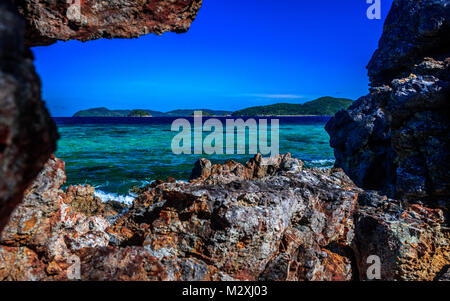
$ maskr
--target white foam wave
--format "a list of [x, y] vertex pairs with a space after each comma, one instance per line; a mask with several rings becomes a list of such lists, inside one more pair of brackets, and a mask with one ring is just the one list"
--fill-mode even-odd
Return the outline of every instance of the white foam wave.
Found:
[[106, 192], [96, 189], [94, 195], [102, 200], [102, 202], [106, 202], [112, 200], [120, 202], [125, 204], [130, 205], [133, 203], [135, 197], [131, 195], [119, 195], [114, 193], [110, 193]]
[[328, 164], [326, 165], [331, 165], [335, 163], [335, 160], [331, 159], [323, 159], [319, 160], [312, 160], [311, 163], [314, 164], [319, 164], [323, 165]]

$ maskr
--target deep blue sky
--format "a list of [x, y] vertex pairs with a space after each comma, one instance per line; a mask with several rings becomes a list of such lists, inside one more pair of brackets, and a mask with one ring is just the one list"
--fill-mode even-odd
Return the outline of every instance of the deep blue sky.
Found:
[[368, 83], [366, 66], [378, 43], [384, 20], [393, 0], [382, 0], [382, 20], [370, 20], [366, 18], [367, 0], [318, 0], [205, 0], [203, 6], [188, 33], [182, 34], [167, 33], [161, 36], [151, 35], [131, 40], [100, 40], [83, 43], [77, 41], [59, 42], [51, 46], [34, 48], [37, 69], [43, 81], [43, 96], [53, 116], [70, 116], [78, 110], [103, 106], [113, 109], [128, 109], [139, 108], [166, 111], [179, 108], [202, 108], [235, 110], [250, 106], [284, 102], [300, 103], [325, 95], [355, 99], [367, 93]]

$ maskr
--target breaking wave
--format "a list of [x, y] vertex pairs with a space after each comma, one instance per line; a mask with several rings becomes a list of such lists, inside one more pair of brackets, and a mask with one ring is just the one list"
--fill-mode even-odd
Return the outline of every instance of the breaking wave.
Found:
[[103, 202], [106, 202], [112, 200], [120, 202], [125, 204], [130, 205], [132, 204], [135, 198], [135, 196], [131, 195], [121, 195], [113, 193], [110, 193], [106, 192], [96, 189], [94, 194], [95, 196], [100, 198]]

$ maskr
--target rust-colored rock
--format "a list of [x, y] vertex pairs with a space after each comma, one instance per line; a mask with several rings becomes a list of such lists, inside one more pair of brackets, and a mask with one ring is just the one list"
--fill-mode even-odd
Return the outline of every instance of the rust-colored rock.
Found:
[[352, 244], [357, 260], [361, 279], [366, 279], [366, 272], [368, 265], [367, 258], [372, 255], [379, 256], [381, 263], [381, 280], [401, 280], [430, 281], [434, 279], [442, 269], [450, 264], [450, 234], [448, 230], [442, 227], [444, 220], [443, 212], [438, 209], [430, 209], [415, 204], [411, 205], [384, 197], [372, 192], [366, 192], [360, 195], [354, 217], [355, 229], [355, 238]]
[[244, 165], [234, 161], [228, 161], [224, 164], [218, 164], [212, 165], [210, 161], [204, 158], [200, 159], [196, 162], [190, 178], [190, 181], [194, 183], [200, 181], [209, 184], [229, 182], [237, 180], [249, 180], [256, 179], [276, 174], [280, 170], [290, 173], [300, 172], [302, 170], [304, 163], [298, 159], [292, 158], [290, 153], [283, 155], [278, 155], [277, 157], [263, 158], [261, 154], [256, 155]]
[[[73, 200], [73, 189], [67, 194], [60, 189], [66, 178], [64, 170], [64, 162], [53, 157], [47, 163], [43, 170], [28, 189], [22, 202], [14, 211], [0, 236], [0, 245], [11, 248], [4, 249], [4, 254], [14, 251], [13, 257], [18, 248], [24, 248], [32, 250], [43, 257], [43, 268], [46, 274], [40, 278], [51, 279], [67, 279], [66, 272], [68, 266], [68, 259], [78, 251], [84, 248], [100, 247], [107, 246], [109, 242], [109, 236], [104, 230], [111, 225], [103, 216], [87, 216], [66, 203]], [[23, 273], [34, 269], [35, 261], [29, 261], [24, 257], [20, 263]], [[84, 200], [79, 199], [80, 203], [86, 204], [90, 201], [97, 202], [86, 195]], [[24, 274], [22, 280], [35, 280], [28, 274]], [[94, 207], [87, 204], [87, 208]]]
[[45, 266], [39, 259], [36, 253], [25, 247], [17, 247], [19, 248], [12, 247], [0, 246], [0, 281], [37, 281], [46, 279]]
[[122, 212], [127, 206], [123, 204], [115, 201], [110, 201], [103, 203], [101, 199], [95, 196], [95, 188], [89, 185], [78, 185], [76, 186], [69, 186], [65, 193], [64, 201], [74, 212], [78, 212], [83, 214], [88, 217], [93, 216], [102, 216], [106, 218], [110, 218], [115, 216]]
[[[235, 279], [251, 280], [275, 278], [273, 269], [279, 269], [282, 264], [277, 258], [286, 258], [286, 266], [293, 264], [300, 250], [309, 250], [315, 260], [317, 256], [329, 252], [330, 256], [317, 262], [317, 269], [307, 275], [291, 277], [286, 274], [277, 280], [295, 279], [302, 280], [350, 279], [352, 274], [349, 260], [337, 254], [322, 249], [332, 242], [350, 243], [352, 235], [352, 223], [350, 219], [359, 190], [354, 187], [341, 188], [337, 184], [352, 181], [337, 178], [347, 177], [342, 173], [335, 175], [332, 171], [302, 170], [303, 162], [288, 155], [280, 156], [271, 161], [258, 155], [244, 165], [230, 161], [222, 165], [210, 165], [205, 159], [201, 159], [193, 171], [201, 177], [193, 178], [190, 183], [177, 182], [173, 183], [163, 182], [156, 186], [148, 186], [136, 200], [128, 213], [118, 219], [108, 231], [116, 244], [126, 246], [132, 243], [146, 248], [151, 255], [163, 261], [185, 258], [195, 258]], [[282, 246], [291, 232], [296, 232], [296, 245], [286, 249]], [[308, 270], [314, 269], [301, 260], [298, 264]], [[205, 173], [199, 166], [209, 169]], [[325, 266], [331, 266], [330, 270], [326, 270]]]
[[47, 163], [42, 171], [33, 183], [27, 190], [24, 198], [22, 202], [13, 212], [6, 227], [0, 234], [0, 242], [12, 246], [26, 246], [41, 252], [46, 252], [51, 244], [50, 241], [53, 235], [54, 228], [60, 218], [60, 205], [63, 200], [64, 195], [60, 188], [66, 180], [63, 161], [52, 157]]
[[362, 191], [339, 169], [301, 169], [302, 162], [287, 155], [281, 155], [272, 161], [273, 165], [259, 165], [267, 159], [257, 156], [245, 164], [230, 162], [223, 165], [212, 165], [210, 175], [198, 178], [191, 182], [173, 181], [159, 181], [143, 188], [131, 207], [125, 212], [105, 216], [105, 205], [94, 197], [94, 189], [89, 186], [73, 186], [65, 192], [59, 188], [65, 181], [64, 162], [53, 157], [27, 191], [24, 201], [15, 211], [0, 238], [0, 256], [4, 261], [0, 276], [7, 280], [73, 280], [73, 264], [81, 264], [79, 278], [84, 280], [238, 280], [343, 281], [365, 279], [368, 256], [375, 255], [381, 259], [381, 276], [383, 280], [446, 280], [446, 269], [450, 263], [449, 232], [442, 225], [444, 218], [442, 211], [386, 198], [375, 193]]
[[107, 1], [85, 0], [56, 1], [52, 0], [14, 0], [26, 21], [26, 37], [28, 46], [48, 45], [60, 40], [66, 41], [71, 40], [87, 41], [102, 38], [134, 38], [151, 33], [160, 34], [171, 31], [179, 33], [186, 32], [195, 18], [202, 4], [202, 0], [176, 0], [172, 1], [162, 0], [111, 0]]

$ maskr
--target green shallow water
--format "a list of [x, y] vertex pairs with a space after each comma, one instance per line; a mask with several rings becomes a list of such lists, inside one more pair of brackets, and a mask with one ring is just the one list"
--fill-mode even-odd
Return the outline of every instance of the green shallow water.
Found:
[[[174, 118], [55, 118], [61, 138], [58, 142], [56, 156], [60, 158], [66, 162], [67, 185], [88, 184], [95, 186], [100, 197], [129, 195], [129, 190], [133, 185], [141, 186], [147, 184], [156, 179], [164, 179], [171, 176], [181, 180], [187, 180], [197, 159], [205, 157], [215, 163], [224, 163], [228, 158], [244, 163], [253, 155], [174, 155], [171, 150], [171, 140], [177, 133], [170, 130]], [[302, 159], [307, 166], [330, 167], [334, 164], [333, 150], [329, 147], [329, 137], [324, 128], [327, 118], [323, 117], [282, 117], [280, 121], [280, 153], [290, 152], [294, 157]]]

